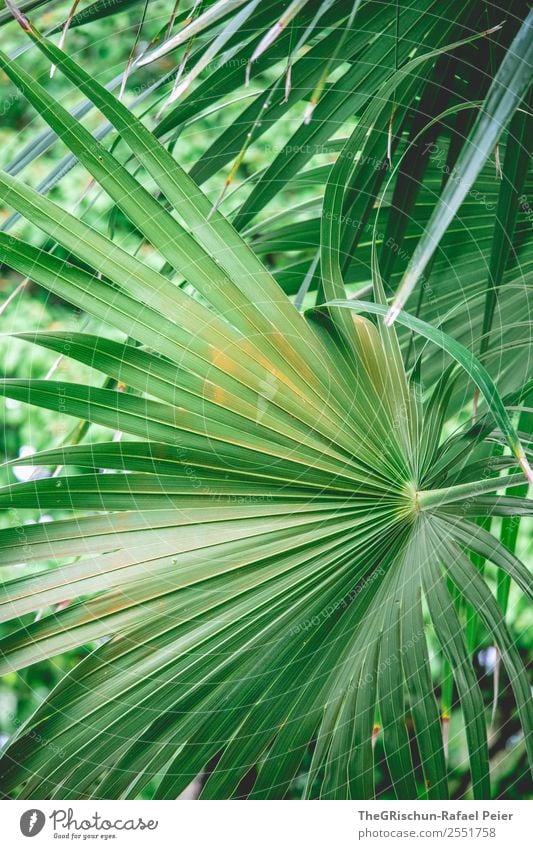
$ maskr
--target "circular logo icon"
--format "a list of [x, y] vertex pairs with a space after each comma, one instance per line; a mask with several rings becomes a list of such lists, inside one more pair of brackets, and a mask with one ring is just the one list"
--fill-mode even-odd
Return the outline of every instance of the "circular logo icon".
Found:
[[45, 823], [46, 819], [45, 815], [41, 810], [35, 809], [30, 809], [23, 813], [20, 819], [20, 829], [23, 835], [27, 837], [33, 837], [40, 833]]

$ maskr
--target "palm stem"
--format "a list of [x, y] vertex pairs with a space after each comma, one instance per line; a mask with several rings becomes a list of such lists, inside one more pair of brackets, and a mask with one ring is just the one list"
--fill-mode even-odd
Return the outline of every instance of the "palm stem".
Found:
[[491, 478], [484, 480], [479, 480], [451, 487], [417, 492], [415, 499], [418, 510], [423, 510], [450, 503], [476, 497], [489, 492], [493, 492], [504, 487], [506, 488], [523, 485], [524, 479], [522, 474], [516, 474], [504, 479], [500, 478]]

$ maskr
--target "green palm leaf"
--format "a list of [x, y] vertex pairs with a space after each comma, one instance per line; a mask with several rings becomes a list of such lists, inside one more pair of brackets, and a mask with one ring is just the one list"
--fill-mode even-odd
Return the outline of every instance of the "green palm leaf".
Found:
[[[483, 345], [478, 359], [448, 284], [418, 316], [400, 311], [396, 327], [386, 327], [387, 299], [378, 264], [378, 224], [382, 209], [399, 240], [412, 239], [411, 222], [392, 227], [394, 189], [347, 157], [363, 151], [382, 162], [392, 141], [406, 155], [403, 136], [417, 140], [427, 124], [410, 126], [413, 102], [430, 102], [432, 128], [444, 115], [439, 99], [424, 94], [433, 59], [473, 45], [479, 33], [464, 35], [464, 3], [450, 4], [447, 29], [409, 2], [400, 44], [376, 38], [365, 67], [365, 25], [392, 31], [390, 11], [362, 3], [354, 26], [331, 53], [353, 4], [325, 4], [318, 21], [311, 3], [290, 4], [317, 52], [326, 44], [342, 75], [324, 88], [311, 120], [251, 183], [251, 190], [229, 221], [198, 185], [236, 154], [265, 102], [264, 91], [222, 135], [217, 159], [205, 152], [188, 175], [160, 139], [187, 118], [188, 98], [169, 111], [154, 133], [102, 84], [27, 23], [31, 41], [107, 119], [135, 166], [90, 133], [15, 61], [0, 53], [0, 66], [153, 251], [150, 264], [12, 174], [0, 173], [1, 199], [67, 252], [61, 255], [0, 232], [0, 261], [109, 326], [109, 334], [29, 330], [16, 337], [90, 367], [113, 380], [108, 385], [16, 378], [0, 380], [0, 395], [107, 428], [111, 439], [54, 447], [20, 461], [45, 471], [45, 476], [0, 487], [0, 508], [59, 511], [58, 520], [0, 529], [0, 565], [55, 563], [5, 578], [0, 593], [0, 620], [11, 624], [0, 640], [1, 672], [11, 672], [82, 646], [90, 649], [9, 741], [0, 758], [2, 791], [24, 798], [175, 798], [206, 766], [216, 762], [202, 790], [202, 798], [239, 797], [243, 779], [251, 780], [250, 798], [284, 798], [305, 766], [304, 798], [371, 798], [374, 794], [377, 725], [391, 783], [397, 798], [447, 798], [448, 770], [432, 666], [436, 645], [447, 659], [459, 698], [475, 799], [491, 796], [486, 710], [461, 618], [464, 602], [474, 607], [503, 656], [525, 738], [531, 736], [533, 720], [525, 668], [489, 586], [468, 555], [486, 558], [529, 595], [531, 579], [522, 561], [475, 520], [480, 517], [529, 515], [532, 501], [512, 493], [530, 474], [527, 434], [517, 433], [512, 412], [525, 406], [528, 388], [512, 375], [495, 376], [490, 356], [505, 358], [506, 370], [526, 342], [524, 329], [514, 328], [516, 304], [527, 302], [499, 269], [502, 345]], [[319, 306], [300, 312], [268, 266], [268, 251], [288, 251], [303, 234], [291, 216], [253, 221], [278, 194], [303, 179], [327, 184], [321, 212], [313, 200], [299, 211], [317, 216], [315, 234], [301, 252], [306, 272], [294, 271], [302, 287], [319, 231], [323, 245], [311, 272]], [[245, 4], [218, 2], [145, 59], [152, 61], [203, 31], [228, 46], [220, 27]], [[361, 120], [335, 164], [302, 171], [316, 149], [354, 112]], [[249, 8], [258, 67], [265, 68], [280, 3]], [[321, 86], [320, 70], [293, 56], [294, 102]], [[485, 401], [479, 418], [451, 434], [446, 427], [476, 385]], [[465, 290], [476, 302], [479, 333], [487, 333], [485, 278], [475, 273]], [[467, 222], [460, 222], [448, 248], [463, 269], [472, 261]], [[198, 84], [219, 99], [232, 85], [231, 71], [218, 69]], [[352, 263], [366, 250], [362, 263], [375, 300], [350, 299], [359, 282]], [[287, 109], [274, 101], [278, 80], [269, 82], [265, 113], [273, 124]], [[511, 57], [519, 79], [507, 117], [525, 93], [524, 67]], [[490, 449], [495, 442], [511, 449], [490, 467]], [[420, 193], [435, 191], [435, 175], [429, 166]], [[358, 223], [355, 238], [342, 220], [351, 211]], [[415, 191], [402, 208], [404, 219], [417, 207]], [[431, 223], [423, 246], [445, 230]], [[421, 54], [407, 63], [413, 42], [423, 40]], [[88, 9], [90, 19], [106, 11], [97, 2]], [[234, 46], [244, 51], [248, 42], [236, 31]], [[471, 168], [467, 144], [459, 167]], [[387, 287], [399, 272], [389, 263]], [[445, 117], [461, 113], [454, 103]], [[368, 221], [373, 236], [362, 239]], [[436, 262], [436, 280], [446, 275]], [[420, 375], [430, 390], [420, 393]]]

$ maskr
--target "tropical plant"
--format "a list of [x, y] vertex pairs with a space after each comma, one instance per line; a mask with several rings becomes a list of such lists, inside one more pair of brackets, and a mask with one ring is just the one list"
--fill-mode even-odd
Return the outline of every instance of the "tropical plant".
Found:
[[[0, 613], [15, 626], [0, 644], [4, 673], [88, 644], [91, 648], [12, 738], [0, 759], [2, 790], [26, 798], [175, 798], [209, 764], [201, 798], [228, 798], [245, 792], [252, 798], [283, 798], [306, 764], [303, 797], [370, 798], [374, 793], [374, 742], [379, 732], [394, 793], [400, 798], [447, 798], [446, 728], [457, 695], [464, 721], [474, 797], [490, 798], [488, 716], [473, 664], [478, 628], [485, 628], [503, 660], [533, 764], [531, 695], [527, 675], [505, 618], [510, 581], [531, 596], [531, 578], [515, 551], [520, 516], [531, 515], [528, 421], [528, 273], [531, 260], [527, 197], [531, 23], [523, 3], [512, 3], [504, 26], [486, 3], [448, 2], [445, 20], [434, 3], [217, 1], [171, 35], [187, 14], [174, 21], [161, 45], [132, 60], [128, 74], [185, 44], [192, 70], [160, 93], [143, 119], [7, 3], [32, 44], [87, 99], [71, 115], [21, 63], [0, 52], [0, 67], [50, 126], [0, 176], [1, 200], [46, 235], [46, 243], [35, 245], [2, 231], [0, 261], [109, 327], [108, 334], [29, 330], [18, 337], [101, 371], [103, 386], [44, 379], [4, 379], [2, 395], [109, 428], [113, 441], [90, 442], [90, 426], [79, 424], [69, 443], [14, 462], [51, 470], [44, 476], [0, 489], [1, 508], [71, 511], [73, 517], [1, 530], [0, 566], [54, 560], [56, 565], [4, 581], [0, 594]], [[49, 199], [46, 192], [78, 161], [109, 199], [111, 220], [119, 212], [130, 221], [149, 259]], [[184, 124], [224, 102], [247, 77], [260, 80], [251, 100], [186, 174], [172, 153]], [[228, 190], [255, 141], [304, 100], [298, 128], [264, 168], [212, 200], [198, 187], [229, 163]], [[71, 151], [37, 191], [16, 175], [57, 138]], [[90, 103], [108, 122], [92, 134], [81, 121]], [[98, 1], [70, 22], [81, 25], [114, 7]], [[490, 567], [497, 570], [497, 598], [492, 591]], [[314, 191], [299, 204], [301, 185]]]

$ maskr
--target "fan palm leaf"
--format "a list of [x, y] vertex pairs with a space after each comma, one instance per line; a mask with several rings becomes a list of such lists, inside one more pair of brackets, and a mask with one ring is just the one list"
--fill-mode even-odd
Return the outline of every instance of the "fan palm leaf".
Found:
[[[531, 515], [531, 500], [513, 494], [530, 474], [527, 435], [517, 433], [510, 411], [525, 408], [531, 387], [512, 376], [504, 393], [463, 337], [482, 327], [487, 280], [474, 279], [468, 297], [479, 298], [479, 328], [451, 332], [455, 317], [448, 287], [420, 316], [399, 312], [400, 332], [384, 323], [394, 273], [381, 280], [378, 238], [369, 238], [366, 272], [372, 279], [373, 302], [349, 298], [351, 257], [343, 270], [345, 247], [358, 248], [344, 226], [347, 210], [378, 225], [373, 203], [382, 184], [366, 170], [386, 154], [393, 101], [392, 135], [400, 135], [435, 59], [478, 39], [470, 33], [446, 44], [462, 20], [463, 4], [451, 3], [448, 29], [435, 19], [421, 21], [414, 3], [407, 9], [399, 69], [388, 65], [395, 48], [385, 39], [380, 43], [374, 100], [366, 89], [357, 27], [344, 38], [337, 59], [350, 65], [319, 101], [311, 122], [300, 125], [291, 148], [272, 159], [231, 221], [210, 203], [198, 184], [240, 149], [242, 127], [233, 124], [214, 164], [206, 154], [188, 175], [159, 140], [183, 118], [187, 100], [168, 112], [155, 133], [79, 65], [22, 19], [32, 41], [104, 116], [138, 165], [135, 174], [18, 64], [0, 53], [0, 66], [160, 258], [159, 271], [12, 174], [0, 173], [1, 199], [63, 248], [66, 258], [0, 232], [0, 261], [118, 331], [122, 337], [52, 331], [20, 333], [20, 338], [90, 366], [129, 390], [52, 380], [3, 379], [1, 395], [121, 432], [123, 440], [64, 445], [15, 462], [64, 471], [0, 489], [0, 508], [72, 511], [73, 517], [0, 530], [0, 566], [55, 560], [56, 566], [5, 581], [0, 591], [0, 616], [16, 625], [0, 643], [4, 673], [88, 644], [92, 648], [10, 740], [0, 759], [2, 790], [27, 798], [131, 798], [150, 791], [156, 798], [175, 798], [207, 764], [213, 765], [202, 798], [238, 797], [245, 778], [252, 798], [283, 798], [312, 750], [304, 797], [369, 798], [374, 795], [374, 739], [378, 721], [391, 783], [398, 798], [446, 798], [448, 791], [446, 756], [427, 633], [433, 633], [453, 673], [467, 740], [473, 796], [491, 796], [486, 712], [455, 594], [478, 610], [505, 663], [532, 762], [532, 706], [526, 672], [500, 609], [469, 554], [487, 559], [531, 597], [531, 579], [522, 561], [476, 521], [481, 517]], [[362, 118], [334, 164], [317, 176], [326, 179], [316, 307], [303, 314], [240, 232], [303, 168], [315, 148], [356, 111]], [[485, 401], [479, 418], [449, 436], [443, 430], [452, 405], [465, 395], [476, 386]], [[481, 352], [498, 356], [525, 343], [521, 333]], [[416, 336], [417, 367], [406, 369], [407, 331]], [[427, 35], [428, 51], [406, 64], [413, 42]], [[494, 443], [511, 449], [498, 460], [496, 477], [487, 449]], [[512, 298], [500, 307], [506, 332], [517, 306]], [[457, 249], [466, 268], [472, 254], [462, 246], [444, 256], [444, 268]], [[224, 3], [214, 3], [205, 14], [215, 23]], [[439, 381], [437, 349], [450, 367]], [[248, 109], [245, 128], [255, 123], [258, 101]], [[293, 64], [292, 85], [299, 78], [301, 58]], [[306, 70], [306, 92], [318, 81]], [[419, 392], [420, 369], [430, 390]], [[270, 241], [290, 237], [284, 226]], [[373, 4], [362, 4], [362, 14], [373, 16]], [[148, 176], [163, 198], [153, 196]], [[461, 221], [458, 242], [469, 226]]]

